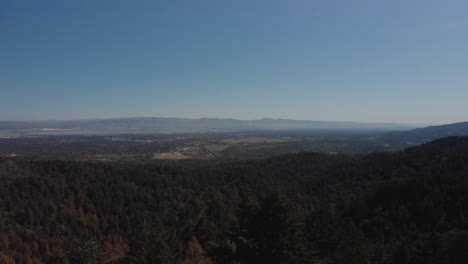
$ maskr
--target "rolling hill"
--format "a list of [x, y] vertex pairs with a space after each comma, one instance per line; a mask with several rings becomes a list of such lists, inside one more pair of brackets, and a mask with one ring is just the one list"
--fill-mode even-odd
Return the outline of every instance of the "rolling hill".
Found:
[[203, 161], [166, 164], [134, 164], [61, 161], [32, 161], [0, 158], [0, 261], [6, 263], [151, 263], [210, 264], [239, 263], [243, 264], [264, 263], [334, 263], [338, 264], [363, 263], [468, 263], [468, 137], [450, 137], [395, 153], [375, 153], [357, 156], [333, 155], [318, 153], [289, 154], [262, 160], [215, 164]]

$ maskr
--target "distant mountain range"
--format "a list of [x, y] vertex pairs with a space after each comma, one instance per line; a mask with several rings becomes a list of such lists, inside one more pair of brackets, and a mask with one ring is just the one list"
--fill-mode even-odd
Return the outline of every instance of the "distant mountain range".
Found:
[[205, 118], [198, 119], [178, 118], [143, 117], [141, 118], [124, 118], [102, 119], [70, 120], [32, 121], [0, 121], [0, 130], [6, 130], [19, 132], [24, 131], [70, 130], [83, 130], [100, 131], [104, 130], [113, 131], [142, 131], [167, 133], [176, 132], [193, 132], [226, 131], [261, 130], [346, 130], [369, 131], [395, 131], [408, 130], [419, 126], [414, 125], [397, 123], [370, 123], [348, 122], [318, 121], [279, 119], [272, 119], [268, 118], [256, 120], [248, 120]]
[[431, 126], [423, 128], [418, 128], [406, 131], [399, 131], [389, 132], [382, 135], [377, 138], [379, 142], [384, 142], [390, 144], [395, 148], [401, 149], [406, 147], [410, 145], [417, 145], [421, 144], [438, 139], [451, 136], [468, 136], [468, 122], [459, 122], [461, 123], [456, 123], [437, 126]]

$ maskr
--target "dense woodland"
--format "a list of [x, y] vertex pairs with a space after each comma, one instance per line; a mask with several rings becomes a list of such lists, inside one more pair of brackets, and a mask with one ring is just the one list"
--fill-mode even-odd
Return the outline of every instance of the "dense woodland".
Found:
[[225, 263], [335, 263], [340, 264], [393, 263], [397, 264], [468, 263], [468, 137], [450, 137], [396, 153], [377, 153], [351, 156], [314, 153], [290, 154], [262, 160], [218, 163], [207, 161], [189, 161], [160, 164], [109, 163], [64, 161], [32, 161], [0, 158], [0, 263], [178, 263], [182, 264]]

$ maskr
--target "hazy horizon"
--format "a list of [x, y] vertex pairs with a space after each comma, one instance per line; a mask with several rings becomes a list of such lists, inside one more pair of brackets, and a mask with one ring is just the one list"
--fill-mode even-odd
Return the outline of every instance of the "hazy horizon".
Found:
[[351, 1], [253, 0], [247, 1], [109, 1], [27, 1], [5, 0], [0, 5], [0, 31], [4, 39], [0, 45], [0, 120], [60, 120], [149, 116], [191, 118], [229, 118], [247, 120], [270, 118], [375, 123], [439, 124], [460, 122], [468, 119], [468, 88], [468, 35], [466, 31], [468, 2], [455, 0], [377, 1], [361, 0]]
[[[321, 122], [344, 123], [375, 124], [396, 124], [418, 126], [440, 125], [447, 124], [452, 124], [450, 123], [415, 123], [393, 122], [388, 122], [384, 121], [378, 122], [367, 122], [348, 120], [317, 120], [299, 119], [285, 118], [265, 117], [254, 119], [244, 119], [225, 117], [185, 117], [163, 116], [124, 116], [122, 117], [92, 117], [86, 118], [66, 119], [22, 119], [0, 120], [0, 122], [30, 122], [53, 121], [74, 121], [97, 120], [122, 119], [137, 119], [154, 118], [177, 119], [189, 119], [193, 120], [206, 119], [211, 119], [248, 121], [271, 120], [285, 120], [290, 121], [309, 122]], [[462, 120], [454, 123], [458, 123], [467, 122], [467, 121]]]
[[0, 0], [0, 263], [35, 264], [57, 263], [220, 264], [299, 264], [468, 263], [468, 0], [118, 0]]

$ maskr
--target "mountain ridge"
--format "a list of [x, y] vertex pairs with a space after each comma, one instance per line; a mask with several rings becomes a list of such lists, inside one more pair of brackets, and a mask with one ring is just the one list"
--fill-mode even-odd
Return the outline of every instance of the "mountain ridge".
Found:
[[251, 120], [244, 120], [228, 118], [179, 118], [157, 117], [135, 117], [133, 118], [88, 119], [70, 120], [48, 120], [26, 121], [0, 121], [0, 130], [26, 130], [49, 129], [77, 129], [98, 130], [102, 129], [113, 130], [121, 130], [125, 129], [154, 131], [201, 132], [214, 130], [227, 131], [252, 130], [277, 130], [300, 129], [339, 129], [362, 130], [381, 130], [385, 131], [410, 129], [420, 126], [401, 123], [372, 123], [366, 122], [332, 121], [304, 120], [266, 118]]

